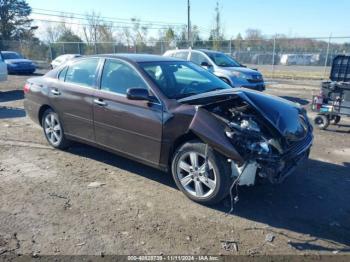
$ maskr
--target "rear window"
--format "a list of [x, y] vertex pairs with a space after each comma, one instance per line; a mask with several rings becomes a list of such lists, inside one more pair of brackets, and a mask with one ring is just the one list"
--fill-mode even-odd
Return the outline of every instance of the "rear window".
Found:
[[189, 51], [177, 51], [179, 52], [175, 52], [173, 55], [173, 57], [185, 60], [187, 60], [189, 53]]
[[97, 65], [98, 67], [99, 59], [97, 58], [88, 58], [90, 59], [86, 59], [78, 61], [69, 66], [66, 74], [65, 81], [71, 83], [77, 84], [89, 87], [93, 87], [96, 79]]

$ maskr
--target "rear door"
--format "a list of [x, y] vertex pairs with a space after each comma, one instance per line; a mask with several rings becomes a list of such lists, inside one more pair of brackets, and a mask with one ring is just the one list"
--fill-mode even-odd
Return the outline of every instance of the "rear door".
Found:
[[51, 103], [63, 123], [64, 130], [66, 134], [88, 141], [94, 142], [93, 119], [92, 111], [93, 101], [93, 94], [96, 89], [98, 66], [99, 68], [100, 58], [89, 58], [76, 61], [63, 69], [59, 74], [58, 79], [50, 84], [49, 93]]
[[96, 142], [104, 146], [120, 152], [124, 154], [155, 165], [159, 164], [162, 133], [162, 121], [163, 113], [161, 104], [156, 99], [152, 102], [129, 100], [126, 96], [127, 88], [146, 88], [152, 94], [148, 86], [136, 69], [130, 64], [124, 61], [117, 59], [106, 59], [101, 76], [100, 90], [96, 91], [93, 109]]

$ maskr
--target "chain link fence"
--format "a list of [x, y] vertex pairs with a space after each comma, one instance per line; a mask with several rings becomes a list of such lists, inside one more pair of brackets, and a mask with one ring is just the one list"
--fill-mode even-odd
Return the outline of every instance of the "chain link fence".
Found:
[[[232, 56], [241, 63], [253, 68], [259, 69], [266, 77], [277, 78], [293, 78], [322, 79], [327, 78], [333, 58], [337, 55], [341, 54], [350, 53], [350, 37], [331, 37], [327, 38], [279, 38], [248, 40], [241, 39], [217, 41], [196, 41], [192, 43], [193, 49], [208, 49], [220, 51]], [[87, 55], [111, 53], [138, 53], [161, 54], [170, 49], [183, 48], [188, 48], [191, 44], [185, 41], [149, 41], [140, 43], [106, 42], [91, 43], [79, 42], [61, 42], [51, 43], [20, 41], [3, 41], [0, 41], [0, 50], [9, 50], [18, 52], [30, 59], [37, 61], [38, 64], [44, 67], [57, 57], [63, 54], [76, 54]]]

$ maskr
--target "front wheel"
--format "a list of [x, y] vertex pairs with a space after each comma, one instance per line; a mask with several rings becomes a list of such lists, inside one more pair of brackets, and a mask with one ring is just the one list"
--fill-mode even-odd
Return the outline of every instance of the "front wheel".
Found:
[[211, 205], [220, 202], [229, 192], [231, 177], [231, 169], [229, 164], [223, 156], [214, 151], [210, 148], [207, 149], [207, 162], [206, 159], [206, 145], [198, 141], [191, 141], [182, 145], [175, 153], [172, 162], [172, 175], [178, 187], [187, 197], [196, 202], [203, 204]]
[[330, 122], [329, 117], [325, 115], [318, 115], [314, 120], [315, 125], [320, 129], [323, 130], [327, 129], [328, 125], [329, 127]]
[[54, 147], [55, 148], [62, 149], [66, 149], [69, 145], [69, 140], [66, 139], [64, 133], [63, 128], [59, 119], [58, 115], [51, 109], [47, 109], [44, 113], [42, 119], [42, 125], [45, 136], [50, 145]]

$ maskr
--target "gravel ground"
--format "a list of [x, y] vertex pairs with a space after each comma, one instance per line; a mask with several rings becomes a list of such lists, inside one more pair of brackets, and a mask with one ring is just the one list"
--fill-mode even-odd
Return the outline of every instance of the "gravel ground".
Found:
[[[64, 255], [137, 254], [212, 254], [216, 255], [241, 254], [350, 254], [350, 121], [346, 119], [338, 126], [331, 127], [329, 131], [315, 130], [315, 140], [310, 159], [280, 186], [264, 185], [239, 189], [239, 200], [232, 215], [227, 214], [230, 204], [228, 199], [213, 207], [202, 206], [187, 199], [177, 188], [169, 175], [121, 157], [84, 145], [76, 144], [67, 151], [57, 151], [48, 146], [40, 128], [27, 118], [23, 109], [23, 94], [21, 90], [28, 76], [10, 76], [8, 81], [0, 85], [0, 254]], [[293, 100], [307, 107], [312, 94], [317, 92], [319, 81], [270, 81], [267, 92]], [[99, 188], [88, 188], [89, 183], [97, 181], [103, 183]]]

